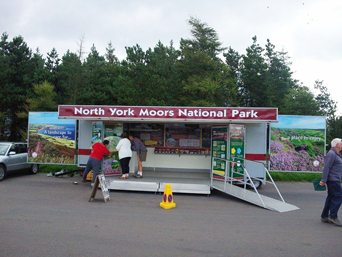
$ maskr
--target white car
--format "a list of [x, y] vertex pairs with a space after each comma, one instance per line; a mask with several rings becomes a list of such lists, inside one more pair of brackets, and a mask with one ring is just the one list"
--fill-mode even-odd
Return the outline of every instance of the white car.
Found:
[[4, 179], [8, 173], [27, 169], [32, 174], [36, 174], [39, 169], [39, 165], [37, 164], [28, 163], [27, 145], [26, 143], [4, 142], [0, 142], [0, 181]]

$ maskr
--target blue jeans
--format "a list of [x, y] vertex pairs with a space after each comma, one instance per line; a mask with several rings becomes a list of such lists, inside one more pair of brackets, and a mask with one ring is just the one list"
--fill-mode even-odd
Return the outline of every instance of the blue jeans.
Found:
[[101, 160], [94, 159], [96, 158], [89, 157], [87, 164], [82, 177], [83, 177], [84, 180], [86, 180], [87, 175], [91, 170], [92, 169], [93, 171], [93, 175], [92, 182], [93, 184], [95, 180], [97, 175], [98, 175], [101, 165], [102, 160], [101, 162]]
[[326, 199], [324, 208], [321, 215], [322, 218], [326, 218], [329, 216], [334, 219], [338, 217], [337, 214], [340, 207], [342, 203], [342, 190], [341, 183], [338, 181], [327, 181], [326, 186], [327, 184], [328, 195]]

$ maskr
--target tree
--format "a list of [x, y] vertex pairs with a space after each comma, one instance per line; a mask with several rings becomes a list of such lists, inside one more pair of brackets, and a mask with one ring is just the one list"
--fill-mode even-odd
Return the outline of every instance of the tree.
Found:
[[218, 39], [216, 31], [205, 24], [196, 19], [192, 18], [188, 21], [192, 28], [191, 33], [194, 39], [181, 39], [180, 45], [181, 53], [180, 59], [177, 66], [179, 74], [183, 87], [183, 95], [182, 99], [183, 105], [206, 106], [232, 106], [236, 104], [236, 86], [230, 76], [229, 71], [218, 56], [224, 49]]
[[267, 64], [263, 56], [264, 49], [257, 43], [257, 38], [256, 36], [252, 38], [254, 43], [246, 49], [247, 54], [242, 56], [243, 64], [241, 70], [241, 81], [239, 87], [239, 94], [241, 101], [240, 101], [244, 106], [251, 107], [265, 107], [269, 106], [269, 102], [267, 92], [266, 74], [267, 72]]
[[337, 102], [331, 99], [330, 93], [328, 93], [328, 91], [327, 87], [323, 85], [323, 81], [316, 80], [315, 83], [314, 88], [319, 90], [319, 92], [315, 99], [319, 105], [319, 109], [322, 115], [325, 115], [330, 119], [334, 118], [337, 108]]
[[89, 54], [88, 55], [84, 64], [85, 83], [82, 88], [80, 101], [84, 104], [101, 104], [112, 103], [114, 98], [112, 94], [111, 87], [108, 83], [108, 79], [105, 66], [105, 57], [101, 56], [94, 45], [93, 45]]
[[34, 97], [30, 98], [27, 99], [27, 111], [41, 111], [45, 112], [52, 111], [57, 111], [58, 109], [58, 105], [56, 101], [56, 93], [54, 90], [54, 86], [46, 81], [41, 84], [35, 84], [33, 90], [34, 88]]
[[34, 53], [32, 59], [31, 57], [33, 76], [33, 82], [34, 84], [38, 84], [43, 82], [47, 80], [49, 77], [49, 73], [45, 67], [45, 60], [39, 50], [39, 48], [37, 48], [35, 53]]
[[310, 91], [308, 87], [303, 86], [299, 85], [297, 85], [290, 89], [289, 91], [284, 97], [284, 106], [279, 110], [279, 114], [288, 115], [320, 115], [319, 110], [319, 106], [317, 102], [315, 100], [314, 94]]
[[8, 42], [8, 35], [4, 32], [1, 37], [0, 48], [0, 72], [1, 76], [0, 87], [0, 94], [1, 100], [0, 105], [1, 123], [0, 136], [2, 140], [18, 141], [23, 139], [22, 137], [21, 130], [27, 128], [27, 120], [18, 118], [18, 114], [26, 109], [23, 104], [32, 89], [32, 68], [31, 63], [32, 52], [24, 41], [23, 37], [19, 36], [13, 38], [12, 42]]
[[127, 56], [125, 60], [122, 61], [122, 65], [120, 74], [118, 78], [117, 86], [118, 100], [119, 104], [128, 105], [145, 105], [146, 97], [145, 90], [148, 85], [147, 82], [146, 68], [145, 53], [141, 47], [138, 44], [132, 47], [125, 47]]
[[146, 83], [144, 92], [146, 99], [145, 105], [158, 105], [165, 106], [167, 105], [172, 106], [177, 105], [180, 98], [181, 90], [181, 86], [176, 68], [176, 64], [179, 56], [179, 52], [173, 46], [173, 42], [171, 41], [169, 46], [165, 46], [159, 41], [152, 51], [152, 49], [148, 49], [145, 54], [145, 59], [146, 65], [145, 69]]
[[266, 51], [265, 55], [266, 57], [266, 62], [268, 66], [266, 74], [265, 83], [267, 89], [266, 93], [268, 97], [268, 102], [267, 106], [272, 107], [277, 107], [281, 110], [285, 104], [285, 100], [284, 96], [293, 88], [295, 84], [292, 78], [292, 73], [289, 66], [287, 52], [280, 52], [274, 51], [275, 47], [267, 38]]
[[61, 91], [58, 86], [58, 70], [60, 62], [60, 59], [57, 57], [59, 56], [55, 48], [53, 48], [50, 53], [47, 54], [47, 59], [45, 65], [46, 68], [49, 74], [48, 81], [49, 82], [54, 85], [57, 92], [57, 93], [61, 93]]
[[342, 117], [340, 116], [334, 116], [328, 119], [327, 120], [327, 136], [326, 141], [330, 143], [334, 138], [341, 138], [342, 130]]
[[118, 58], [116, 57], [114, 53], [115, 49], [112, 45], [111, 41], [110, 43], [109, 41], [107, 49], [105, 50], [107, 51], [105, 56], [108, 63], [111, 64], [118, 64], [119, 62]]
[[85, 84], [85, 77], [84, 68], [77, 54], [72, 53], [68, 50], [66, 54], [62, 58], [62, 62], [59, 67], [59, 84], [60, 92], [57, 96], [57, 102], [60, 104], [81, 104], [81, 95], [82, 89]]
[[223, 47], [221, 42], [220, 42], [217, 34], [215, 30], [207, 25], [206, 23], [202, 23], [199, 19], [192, 17], [191, 16], [188, 22], [192, 27], [191, 34], [195, 39], [181, 39], [181, 44], [190, 48], [195, 49], [199, 51], [207, 54], [210, 58], [218, 60], [218, 55], [223, 52], [227, 48]]

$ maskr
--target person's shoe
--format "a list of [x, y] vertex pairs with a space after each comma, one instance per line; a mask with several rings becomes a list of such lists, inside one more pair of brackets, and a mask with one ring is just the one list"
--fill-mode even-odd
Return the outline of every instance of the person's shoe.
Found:
[[331, 223], [337, 226], [342, 226], [342, 224], [339, 220], [338, 218], [331, 218], [329, 217], [328, 219], [330, 223]]
[[86, 181], [86, 180], [82, 178], [81, 180], [84, 184]]
[[136, 178], [143, 178], [143, 176], [139, 174], [132, 175]]
[[128, 177], [124, 175], [123, 175], [119, 178], [122, 179], [128, 179]]
[[329, 218], [327, 217], [323, 218], [321, 218], [321, 221], [325, 223], [330, 223]]

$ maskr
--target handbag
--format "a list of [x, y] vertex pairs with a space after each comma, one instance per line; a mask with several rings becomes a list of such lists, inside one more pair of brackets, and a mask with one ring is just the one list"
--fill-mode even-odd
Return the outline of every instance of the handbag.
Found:
[[313, 183], [314, 187], [314, 190], [317, 191], [325, 191], [326, 189], [326, 185], [322, 186], [319, 184], [321, 180], [319, 179], [314, 179]]

